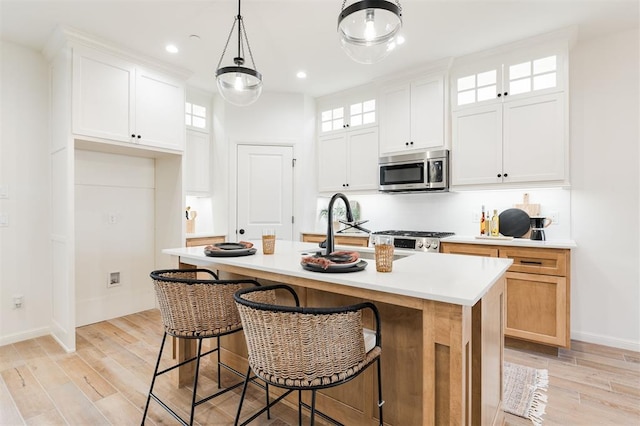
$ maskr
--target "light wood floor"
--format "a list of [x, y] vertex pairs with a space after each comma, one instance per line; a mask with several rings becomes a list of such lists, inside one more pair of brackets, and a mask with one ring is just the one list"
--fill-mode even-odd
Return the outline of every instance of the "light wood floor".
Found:
[[[0, 347], [0, 425], [45, 424], [96, 425], [102, 424], [123, 425], [139, 425], [162, 333], [159, 311], [150, 310], [77, 329], [77, 352], [66, 354], [51, 337], [42, 337]], [[558, 357], [513, 349], [505, 349], [505, 360], [537, 368], [548, 368], [550, 379], [545, 425], [640, 425], [640, 353], [573, 341], [571, 350], [561, 350]], [[239, 397], [238, 389], [202, 405], [196, 411], [196, 422], [203, 425], [232, 425]], [[258, 425], [284, 426], [297, 424], [297, 412], [278, 403], [269, 421], [264, 414], [252, 424]], [[189, 406], [189, 389], [177, 390], [168, 382], [158, 380], [158, 391], [178, 406]], [[147, 424], [176, 424], [175, 420], [152, 401]], [[198, 387], [204, 392], [211, 391], [217, 386], [207, 360], [203, 366], [203, 377]], [[259, 406], [264, 392], [253, 389], [247, 402], [247, 413]], [[503, 421], [508, 425], [531, 425], [530, 421], [505, 413]], [[233, 383], [236, 377], [225, 374], [222, 383]]]

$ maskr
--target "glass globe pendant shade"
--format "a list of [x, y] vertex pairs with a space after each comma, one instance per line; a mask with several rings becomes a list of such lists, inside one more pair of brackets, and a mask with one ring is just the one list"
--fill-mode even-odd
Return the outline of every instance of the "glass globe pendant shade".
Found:
[[341, 45], [346, 54], [358, 63], [371, 64], [379, 61], [386, 57], [396, 46], [396, 38], [402, 26], [401, 10], [399, 6], [386, 0], [363, 0], [352, 4], [341, 11], [338, 20], [338, 33]]
[[259, 97], [262, 91], [262, 77], [260, 73], [250, 68], [239, 66], [231, 66], [218, 69], [216, 73], [217, 87], [220, 94], [227, 102], [237, 106], [247, 106], [253, 104]]

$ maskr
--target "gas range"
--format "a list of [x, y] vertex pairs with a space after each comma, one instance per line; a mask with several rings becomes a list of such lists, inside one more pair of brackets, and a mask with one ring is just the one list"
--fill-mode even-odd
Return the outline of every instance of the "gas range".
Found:
[[376, 235], [394, 236], [394, 247], [399, 248], [419, 251], [436, 252], [440, 252], [440, 239], [443, 238], [454, 235], [454, 232], [411, 231], [390, 230], [385, 231], [378, 231], [370, 234], [370, 245], [373, 245], [373, 236]]

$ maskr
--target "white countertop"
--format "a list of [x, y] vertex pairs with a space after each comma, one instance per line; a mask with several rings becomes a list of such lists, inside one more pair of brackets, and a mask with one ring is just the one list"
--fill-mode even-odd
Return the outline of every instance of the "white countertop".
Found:
[[542, 241], [523, 238], [504, 239], [499, 237], [494, 239], [486, 237], [484, 238], [478, 238], [475, 236], [465, 236], [455, 235], [441, 239], [441, 242], [454, 243], [476, 244], [491, 245], [515, 246], [522, 247], [551, 248], [566, 249], [570, 249], [578, 247], [573, 240], [550, 240]]
[[[388, 293], [469, 306], [473, 306], [491, 287], [499, 279], [512, 263], [511, 259], [396, 250], [396, 254], [407, 254], [407, 256], [394, 261], [392, 273], [377, 273], [374, 259], [365, 259], [369, 265], [362, 271], [347, 273], [318, 273], [305, 270], [300, 264], [301, 253], [318, 251], [318, 244], [283, 240], [276, 240], [275, 255], [262, 255], [261, 241], [253, 241], [258, 252], [254, 255], [237, 257], [206, 257], [202, 246], [164, 249], [163, 253], [181, 257], [183, 262], [207, 267], [214, 264], [227, 265], [309, 279], [318, 280], [353, 287], [369, 289]], [[357, 247], [357, 251], [364, 253], [374, 253], [372, 248]], [[338, 246], [337, 249], [356, 250], [351, 246]]]

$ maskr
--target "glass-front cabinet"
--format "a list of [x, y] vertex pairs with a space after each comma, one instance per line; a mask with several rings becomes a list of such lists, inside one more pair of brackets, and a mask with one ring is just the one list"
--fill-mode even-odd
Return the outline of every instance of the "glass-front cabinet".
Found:
[[558, 184], [563, 185], [568, 183], [568, 110], [566, 101], [568, 45], [566, 41], [554, 41], [502, 53], [480, 59], [468, 60], [454, 66], [451, 75], [452, 131], [451, 176], [452, 186], [522, 184]]

